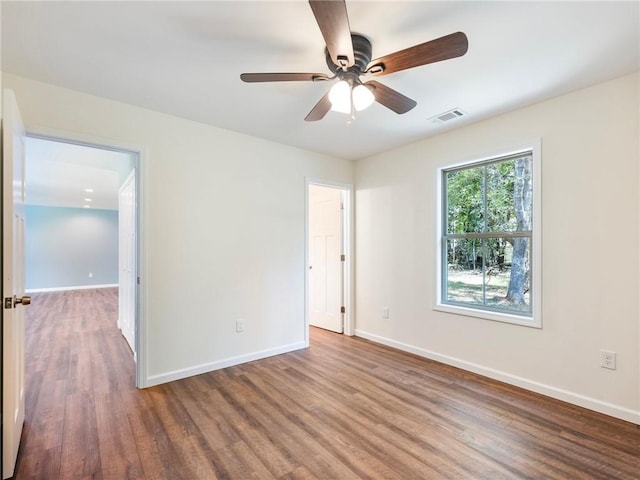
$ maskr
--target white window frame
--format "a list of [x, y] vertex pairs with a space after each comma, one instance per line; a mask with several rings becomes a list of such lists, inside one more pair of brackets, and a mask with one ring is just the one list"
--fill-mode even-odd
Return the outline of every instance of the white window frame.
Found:
[[[446, 165], [438, 168], [436, 181], [437, 185], [437, 216], [436, 281], [435, 304], [433, 309], [437, 311], [495, 321], [537, 328], [542, 328], [541, 310], [542, 306], [541, 269], [542, 265], [541, 226], [541, 139], [535, 140], [514, 148], [502, 150], [479, 158]], [[443, 177], [444, 171], [467, 166], [484, 163], [525, 152], [532, 152], [532, 193], [533, 197], [531, 254], [531, 315], [519, 315], [486, 310], [463, 306], [442, 303], [443, 289], [443, 229], [444, 223], [443, 214]]]

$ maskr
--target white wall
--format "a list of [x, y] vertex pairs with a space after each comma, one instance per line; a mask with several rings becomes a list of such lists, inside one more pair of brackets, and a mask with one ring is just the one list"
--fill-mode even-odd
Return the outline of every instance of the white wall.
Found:
[[[46, 128], [111, 139], [144, 147], [144, 189], [146, 246], [142, 283], [146, 293], [148, 350], [148, 383], [157, 383], [239, 362], [304, 346], [305, 210], [305, 176], [352, 184], [353, 163], [103, 99], [6, 74], [3, 79], [5, 86], [15, 91], [27, 129]], [[245, 333], [235, 333], [236, 318], [245, 318]]]
[[118, 210], [111, 210], [27, 205], [25, 209], [26, 230], [25, 235], [25, 286], [28, 291], [84, 288], [92, 286], [118, 285]]
[[[356, 236], [357, 334], [412, 351], [623, 418], [640, 423], [639, 292], [639, 137], [638, 101], [639, 79], [637, 74], [582, 90], [360, 161], [356, 164]], [[448, 164], [478, 158], [537, 138], [542, 140], [542, 330], [434, 311], [436, 272], [437, 169]], [[618, 368], [614, 372], [599, 367], [599, 349], [617, 351]], [[382, 307], [390, 307], [390, 319], [382, 319]]]

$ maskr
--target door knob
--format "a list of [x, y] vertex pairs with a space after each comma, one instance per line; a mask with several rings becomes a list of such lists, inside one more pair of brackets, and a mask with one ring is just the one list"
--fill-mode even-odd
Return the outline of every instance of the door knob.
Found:
[[29, 296], [24, 296], [20, 298], [19, 298], [16, 296], [13, 297], [14, 308], [17, 304], [28, 305], [31, 303], [31, 297]]

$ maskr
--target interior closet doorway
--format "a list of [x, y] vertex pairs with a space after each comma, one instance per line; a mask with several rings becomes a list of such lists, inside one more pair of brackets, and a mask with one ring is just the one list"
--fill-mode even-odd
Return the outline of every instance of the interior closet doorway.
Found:
[[351, 224], [351, 186], [317, 181], [308, 181], [307, 187], [307, 325], [321, 328], [338, 333], [354, 334], [351, 319], [351, 273], [352, 269], [351, 246], [352, 231]]

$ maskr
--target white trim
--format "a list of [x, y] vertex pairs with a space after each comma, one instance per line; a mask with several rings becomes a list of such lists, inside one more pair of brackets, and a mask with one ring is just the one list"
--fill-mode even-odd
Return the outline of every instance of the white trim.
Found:
[[106, 149], [130, 152], [137, 155], [137, 159], [135, 163], [136, 175], [136, 197], [138, 206], [137, 225], [137, 245], [138, 277], [141, 281], [138, 286], [136, 325], [136, 387], [141, 388], [148, 386], [148, 349], [146, 308], [148, 296], [147, 284], [145, 274], [147, 270], [148, 260], [147, 248], [148, 204], [145, 187], [148, 181], [147, 164], [148, 153], [146, 147], [117, 140], [79, 133], [37, 126], [27, 126], [27, 135], [62, 142], [72, 143]]
[[42, 288], [26, 289], [25, 292], [28, 293], [42, 293], [49, 292], [66, 291], [81, 290], [92, 289], [113, 288], [117, 288], [119, 284], [107, 284], [87, 285], [75, 286], [53, 287]]
[[309, 336], [309, 328], [310, 316], [309, 312], [310, 298], [309, 286], [310, 282], [309, 277], [310, 258], [309, 257], [309, 237], [310, 233], [309, 228], [309, 181], [305, 177], [304, 198], [304, 204], [305, 208], [304, 213], [304, 316], [304, 340], [305, 348], [309, 347], [310, 343]]
[[147, 387], [161, 384], [229, 367], [253, 361], [302, 349], [307, 348], [306, 342], [300, 342], [247, 354], [186, 368], [163, 373], [149, 376], [147, 379]]
[[137, 231], [137, 258], [138, 278], [142, 280], [138, 284], [138, 295], [136, 323], [136, 387], [145, 388], [148, 384], [149, 353], [147, 329], [148, 325], [147, 311], [148, 297], [148, 283], [146, 279], [147, 266], [149, 262], [147, 243], [148, 221], [148, 203], [146, 187], [148, 183], [148, 174], [147, 163], [148, 153], [146, 148], [139, 148], [137, 152], [138, 156], [138, 171], [136, 175], [136, 199], [138, 206]]
[[344, 334], [352, 337], [355, 333], [355, 295], [354, 290], [355, 284], [354, 277], [355, 253], [354, 220], [355, 216], [353, 184], [341, 183], [313, 177], [305, 177], [305, 299], [305, 306], [304, 321], [305, 329], [304, 336], [306, 345], [309, 346], [309, 252], [309, 185], [315, 185], [340, 189], [343, 193], [344, 208], [345, 216], [343, 230], [346, 257], [344, 277], [345, 282], [344, 291], [344, 304], [345, 308], [344, 325]]
[[438, 302], [433, 306], [433, 310], [453, 314], [479, 318], [506, 323], [514, 324], [524, 326], [535, 328], [541, 328], [540, 324], [535, 322], [531, 317], [485, 310], [475, 309], [471, 307], [456, 305], [443, 304]]
[[[541, 197], [542, 187], [542, 141], [540, 137], [528, 142], [502, 149], [497, 149], [492, 153], [480, 156], [472, 160], [456, 161], [437, 169], [435, 192], [437, 196], [436, 201], [437, 210], [436, 221], [436, 273], [435, 290], [433, 310], [454, 314], [462, 315], [536, 328], [542, 328], [542, 290], [541, 286], [542, 278], [542, 201]], [[442, 234], [443, 221], [442, 188], [442, 177], [443, 171], [458, 167], [514, 155], [526, 151], [532, 151], [533, 200], [531, 252], [532, 262], [531, 292], [533, 301], [531, 317], [522, 316], [479, 309], [442, 303]]]
[[357, 329], [356, 336], [381, 344], [449, 365], [531, 391], [620, 419], [640, 425], [640, 410], [634, 410], [589, 397], [563, 389], [548, 385], [539, 382], [463, 360], [390, 339]]
[[114, 139], [102, 137], [95, 135], [89, 135], [80, 133], [34, 125], [27, 125], [27, 136], [50, 140], [60, 142], [99, 148], [107, 150], [112, 150], [130, 153], [139, 153], [145, 149], [143, 146], [119, 141]]

